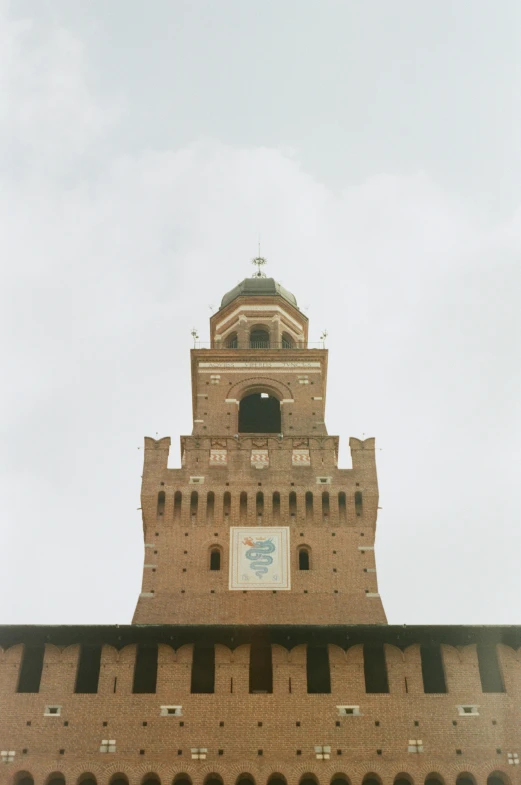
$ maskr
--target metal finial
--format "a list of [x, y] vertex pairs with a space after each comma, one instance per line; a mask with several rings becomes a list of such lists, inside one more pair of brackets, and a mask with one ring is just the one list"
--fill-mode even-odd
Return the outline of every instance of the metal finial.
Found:
[[323, 330], [322, 335], [321, 333], [320, 339], [323, 343], [323, 348], [325, 348], [325, 341], [328, 335], [328, 334], [327, 330]]
[[267, 264], [267, 260], [260, 256], [260, 243], [259, 245], [259, 256], [258, 256], [252, 260], [252, 264], [257, 267], [257, 271], [253, 277], [266, 277], [265, 273], [261, 272], [261, 267]]
[[194, 348], [196, 348], [196, 344], [199, 337], [197, 330], [194, 326], [191, 331], [191, 334], [194, 341]]

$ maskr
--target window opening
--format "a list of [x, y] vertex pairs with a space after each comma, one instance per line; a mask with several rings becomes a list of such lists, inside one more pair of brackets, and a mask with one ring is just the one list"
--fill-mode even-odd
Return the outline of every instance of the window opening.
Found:
[[385, 653], [383, 645], [374, 645], [364, 644], [364, 665], [365, 685], [367, 693], [388, 693], [389, 691]]
[[214, 693], [215, 681], [215, 650], [213, 645], [205, 645], [195, 644], [193, 649], [191, 681], [191, 693], [200, 694]]
[[423, 684], [425, 693], [447, 693], [442, 654], [440, 645], [421, 645], [420, 650]]
[[257, 349], [264, 349], [270, 347], [270, 340], [269, 331], [262, 329], [253, 329], [250, 334], [250, 348]]
[[298, 550], [298, 556], [299, 570], [306, 571], [310, 570], [310, 555], [308, 547], [300, 547]]
[[482, 692], [487, 693], [501, 693], [505, 691], [503, 678], [497, 654], [497, 647], [494, 645], [488, 645], [478, 644], [477, 649], [478, 664], [481, 682]]
[[274, 397], [270, 395], [264, 396], [260, 393], [254, 393], [245, 397], [240, 401], [239, 408], [239, 423], [238, 427], [239, 433], [281, 433], [281, 415], [280, 402]]
[[158, 657], [158, 649], [157, 644], [138, 644], [135, 663], [134, 672], [133, 687], [132, 692], [135, 694], [152, 694], [156, 692]]
[[220, 571], [221, 567], [221, 551], [217, 548], [211, 549], [210, 558], [210, 571]]
[[101, 645], [87, 645], [83, 644], [80, 649], [75, 687], [75, 693], [80, 694], [93, 694], [97, 693], [99, 680], [101, 659]]
[[305, 503], [306, 517], [308, 520], [313, 518], [313, 493], [309, 491], [305, 493]]
[[258, 491], [256, 495], [256, 513], [257, 517], [262, 516], [264, 511], [264, 496], [263, 492], [259, 491]]
[[293, 490], [289, 495], [289, 508], [290, 516], [296, 517], [297, 509], [297, 499], [296, 494]]
[[274, 522], [278, 522], [280, 519], [280, 492], [274, 491], [272, 499], [272, 513]]
[[161, 490], [158, 494], [157, 509], [157, 516], [163, 516], [164, 514], [165, 502], [165, 492]]
[[355, 502], [355, 512], [357, 516], [361, 516], [363, 511], [363, 501], [362, 492], [360, 491], [356, 491], [354, 496]]
[[17, 693], [38, 693], [40, 688], [40, 684], [43, 667], [44, 651], [44, 646], [24, 646], [19, 679], [17, 689]]
[[243, 491], [240, 495], [240, 518], [241, 522], [246, 522], [247, 516], [247, 493]]
[[223, 512], [225, 517], [228, 517], [230, 515], [231, 507], [231, 496], [230, 492], [226, 491], [224, 494], [223, 499]]
[[292, 337], [287, 333], [283, 333], [281, 343], [282, 349], [290, 349], [294, 348], [294, 341]]
[[253, 641], [250, 647], [249, 680], [249, 693], [272, 693], [273, 689], [272, 656], [271, 644], [257, 641]]
[[327, 645], [322, 645], [316, 644], [307, 646], [306, 673], [307, 671], [307, 692], [312, 694], [325, 693], [331, 693], [330, 671], [329, 654]]
[[181, 512], [182, 494], [180, 491], [176, 491], [174, 497], [174, 521], [178, 521], [181, 516]]
[[238, 337], [237, 333], [233, 333], [227, 337], [225, 346], [230, 349], [234, 349], [238, 348]]
[[342, 491], [338, 493], [338, 497], [339, 517], [341, 522], [345, 522], [347, 518], [346, 501], [346, 493]]
[[209, 491], [207, 495], [207, 502], [206, 515], [208, 523], [212, 523], [214, 519], [215, 499], [215, 495], [213, 491]]
[[192, 519], [197, 518], [198, 506], [198, 492], [193, 490], [191, 494], [190, 507], [190, 514]]
[[330, 509], [329, 496], [329, 492], [325, 491], [322, 494], [322, 512], [323, 518], [327, 518], [329, 517]]

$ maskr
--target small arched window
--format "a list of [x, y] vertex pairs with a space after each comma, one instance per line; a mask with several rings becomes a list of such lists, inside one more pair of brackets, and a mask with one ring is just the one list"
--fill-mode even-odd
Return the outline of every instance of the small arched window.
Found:
[[265, 349], [270, 347], [270, 338], [269, 333], [266, 329], [260, 328], [256, 328], [251, 331], [250, 336], [250, 348], [257, 349]]
[[360, 491], [356, 491], [355, 494], [355, 512], [358, 517], [362, 516], [363, 508], [363, 499], [362, 492]]
[[230, 492], [226, 491], [224, 494], [223, 499], [223, 512], [225, 517], [229, 517], [231, 509], [231, 496]]
[[283, 333], [282, 336], [281, 345], [282, 343], [282, 349], [289, 349], [294, 348], [294, 341], [292, 337], [287, 333]]
[[174, 521], [180, 520], [181, 514], [182, 495], [181, 491], [176, 491], [174, 495]]
[[157, 516], [159, 517], [164, 515], [165, 501], [165, 492], [161, 490], [158, 494], [157, 509]]
[[307, 491], [305, 495], [306, 518], [311, 519], [313, 516], [313, 494], [311, 491]]
[[247, 518], [247, 507], [248, 499], [247, 492], [243, 491], [240, 495], [239, 504], [239, 514], [241, 522], [245, 522]]
[[195, 518], [197, 517], [198, 507], [198, 492], [196, 491], [192, 491], [191, 496], [190, 506], [190, 510], [191, 518]]
[[341, 491], [338, 493], [338, 497], [339, 519], [345, 523], [347, 517], [346, 504], [346, 496], [345, 492]]
[[296, 517], [297, 509], [297, 499], [296, 494], [293, 490], [289, 495], [289, 508], [290, 516], [292, 517]]
[[329, 492], [325, 491], [322, 494], [322, 514], [324, 518], [328, 518], [329, 516], [330, 509], [329, 500]]
[[274, 522], [278, 522], [280, 518], [280, 492], [274, 491], [272, 499], [272, 513]]
[[300, 546], [298, 550], [298, 554], [299, 570], [306, 571], [310, 570], [310, 549], [304, 546]]
[[21, 772], [18, 776], [14, 781], [15, 785], [34, 785], [34, 781], [33, 776], [26, 772]]
[[258, 516], [262, 516], [264, 512], [264, 495], [262, 491], [258, 491], [256, 495], [256, 515]]
[[207, 505], [206, 509], [207, 521], [209, 523], [213, 522], [214, 517], [215, 499], [215, 495], [213, 491], [209, 491], [207, 495]]
[[238, 347], [238, 337], [236, 332], [234, 332], [229, 335], [226, 339], [225, 343], [225, 347], [229, 349], [237, 349]]
[[97, 785], [97, 781], [93, 774], [88, 773], [84, 773], [86, 774], [81, 775], [77, 781], [77, 785]]
[[221, 567], [221, 553], [219, 548], [213, 548], [210, 552], [210, 571], [220, 571]]

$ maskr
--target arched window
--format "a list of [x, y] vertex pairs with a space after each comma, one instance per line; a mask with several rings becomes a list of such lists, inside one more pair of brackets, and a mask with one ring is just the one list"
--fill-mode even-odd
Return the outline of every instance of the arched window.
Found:
[[256, 495], [256, 513], [257, 517], [262, 516], [264, 511], [264, 494], [260, 491], [258, 491]]
[[142, 781], [141, 785], [162, 785], [158, 776], [154, 774], [147, 774], [142, 780]]
[[239, 510], [239, 516], [241, 522], [246, 522], [247, 518], [247, 493], [243, 491], [240, 495]]
[[182, 494], [180, 491], [176, 491], [174, 497], [174, 521], [179, 521], [181, 514]]
[[292, 517], [296, 517], [297, 509], [297, 499], [296, 494], [293, 490], [289, 495], [289, 508], [290, 516]]
[[358, 517], [362, 516], [363, 508], [363, 499], [362, 492], [360, 491], [356, 491], [354, 496], [355, 500], [355, 512]]
[[219, 548], [212, 548], [210, 552], [210, 571], [221, 571], [221, 552]]
[[281, 433], [281, 415], [280, 402], [275, 398], [265, 393], [254, 393], [245, 397], [240, 401], [239, 410], [239, 422], [238, 429], [240, 433]]
[[77, 781], [77, 785], [97, 785], [97, 781], [94, 775], [90, 773], [85, 773], [79, 776]]
[[209, 775], [208, 776], [204, 781], [204, 785], [223, 785], [223, 781], [220, 775], [213, 773]]
[[329, 517], [330, 509], [329, 496], [329, 492], [325, 491], [322, 494], [322, 514], [324, 519], [327, 519]]
[[442, 777], [437, 773], [429, 773], [425, 779], [424, 785], [444, 785], [444, 781]]
[[338, 493], [338, 497], [339, 517], [340, 521], [345, 522], [347, 517], [346, 506], [346, 496], [345, 492], [341, 491]]
[[468, 772], [463, 772], [458, 775], [456, 781], [456, 785], [476, 785], [476, 781], [473, 775]]
[[371, 772], [371, 773], [366, 774], [363, 779], [363, 785], [381, 785], [381, 781], [380, 777], [376, 774]]
[[253, 777], [249, 774], [243, 774], [238, 777], [238, 778], [236, 782], [236, 785], [255, 785], [255, 782]]
[[34, 785], [34, 780], [31, 774], [27, 772], [19, 772], [14, 781], [14, 785]]
[[287, 785], [287, 781], [286, 779], [282, 774], [278, 773], [275, 773], [270, 776], [268, 780], [267, 785]]
[[197, 518], [198, 506], [198, 492], [193, 490], [191, 494], [190, 507], [190, 514], [192, 519]]
[[213, 522], [214, 517], [215, 499], [215, 495], [213, 491], [209, 491], [207, 495], [207, 503], [206, 512], [207, 522], [209, 523]]
[[225, 517], [229, 517], [231, 510], [231, 496], [230, 492], [226, 491], [224, 494], [223, 499], [223, 512]]
[[270, 338], [269, 333], [266, 329], [260, 328], [254, 328], [250, 334], [250, 348], [257, 349], [265, 349], [270, 347]]
[[299, 785], [318, 785], [318, 781], [316, 777], [312, 774], [306, 774], [301, 777], [301, 778], [299, 782]]
[[225, 347], [229, 349], [237, 349], [238, 347], [238, 336], [236, 332], [234, 332], [229, 335], [226, 339], [225, 343]]
[[60, 773], [54, 773], [52, 774], [51, 774], [47, 781], [46, 785], [65, 785], [65, 777]]
[[292, 337], [287, 333], [283, 333], [282, 336], [282, 341], [281, 341], [283, 350], [284, 349], [289, 349], [294, 348], [294, 342]]
[[175, 776], [173, 783], [173, 785], [192, 785], [192, 781], [190, 777], [190, 776], [185, 773], [180, 773]]
[[509, 785], [510, 781], [506, 775], [499, 771], [495, 771], [490, 774], [487, 779], [487, 785]]
[[400, 773], [395, 777], [394, 781], [394, 785], [413, 785], [413, 781], [412, 779], [408, 774]]
[[308, 519], [313, 519], [313, 494], [311, 491], [307, 491], [305, 495], [305, 499], [306, 517]]
[[345, 774], [341, 773], [334, 774], [331, 780], [330, 785], [350, 785], [350, 781], [349, 779]]
[[157, 516], [163, 516], [164, 512], [165, 504], [165, 492], [161, 490], [158, 494], [157, 509]]
[[113, 776], [110, 780], [110, 785], [128, 785], [128, 778], [123, 774], [119, 773], [114, 775]]
[[310, 553], [309, 548], [305, 546], [298, 547], [298, 556], [299, 570], [306, 571], [310, 570]]
[[280, 492], [274, 491], [272, 499], [272, 513], [274, 522], [278, 522], [280, 518]]

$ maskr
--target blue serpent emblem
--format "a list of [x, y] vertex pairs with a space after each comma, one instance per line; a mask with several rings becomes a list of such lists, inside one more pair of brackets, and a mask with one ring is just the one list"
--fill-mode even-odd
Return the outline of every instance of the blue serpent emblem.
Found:
[[273, 558], [269, 555], [275, 551], [276, 547], [271, 538], [264, 540], [259, 540], [253, 541], [251, 537], [247, 537], [243, 540], [243, 544], [251, 546], [245, 552], [246, 558], [251, 561], [250, 567], [255, 573], [258, 578], [262, 578], [262, 576], [268, 572], [268, 566], [273, 563]]

